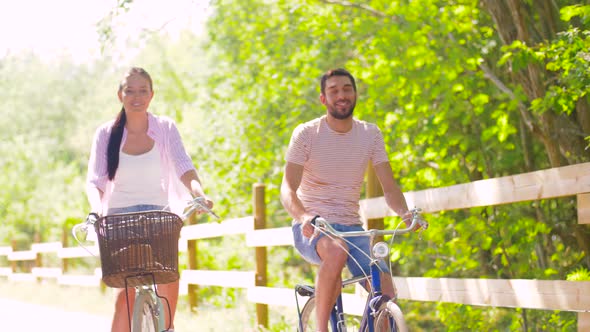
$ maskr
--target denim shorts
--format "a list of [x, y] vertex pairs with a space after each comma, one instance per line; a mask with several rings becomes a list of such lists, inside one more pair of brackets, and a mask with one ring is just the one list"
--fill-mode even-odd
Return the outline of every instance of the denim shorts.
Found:
[[[366, 275], [370, 275], [370, 243], [368, 236], [351, 237], [343, 238], [348, 245], [348, 258], [346, 264], [353, 277]], [[317, 243], [325, 234], [319, 233], [310, 243], [309, 238], [303, 236], [301, 229], [301, 223], [294, 223], [292, 229], [295, 247], [304, 259], [310, 263], [318, 265], [322, 262], [316, 250]], [[361, 225], [349, 225], [331, 224], [334, 229], [341, 232], [358, 231], [364, 230]], [[379, 260], [378, 264], [381, 271], [389, 273], [389, 269], [383, 260]]]
[[163, 210], [164, 206], [156, 205], [141, 204], [139, 205], [135, 205], [126, 207], [118, 208], [109, 208], [107, 214], [108, 215], [116, 214], [129, 213], [146, 211], [155, 210]]
[[[136, 224], [133, 226], [128, 226], [124, 228], [116, 227], [107, 227], [108, 238], [115, 239], [122, 235], [129, 239], [138, 238], [146, 238], [146, 227], [141, 227]], [[165, 207], [160, 205], [143, 204], [125, 207], [117, 208], [109, 208], [107, 214], [107, 215], [130, 213], [140, 212], [147, 211], [162, 211]], [[161, 231], [160, 227], [161, 226], [157, 225], [150, 228], [152, 232], [157, 232]]]

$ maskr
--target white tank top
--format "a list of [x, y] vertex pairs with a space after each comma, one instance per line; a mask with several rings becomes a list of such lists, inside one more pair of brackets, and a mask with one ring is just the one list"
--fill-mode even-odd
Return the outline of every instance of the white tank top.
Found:
[[112, 195], [109, 201], [109, 208], [119, 208], [142, 204], [159, 205], [164, 206], [168, 205], [168, 201], [167, 196], [164, 190], [160, 152], [155, 143], [153, 147], [150, 151], [140, 155], [130, 155], [121, 151], [119, 155], [119, 163], [113, 183], [113, 190]]

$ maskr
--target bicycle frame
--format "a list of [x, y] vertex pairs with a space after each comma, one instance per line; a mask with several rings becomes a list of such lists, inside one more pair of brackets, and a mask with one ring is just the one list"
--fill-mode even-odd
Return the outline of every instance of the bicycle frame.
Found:
[[[157, 331], [163, 331], [167, 329], [165, 325], [165, 318], [164, 307], [155, 287], [155, 279], [152, 273], [144, 274], [126, 277], [126, 287], [127, 285], [127, 278], [142, 278], [148, 276], [152, 278], [152, 284], [143, 285], [135, 287], [135, 297], [133, 315], [131, 315], [129, 304], [128, 292], [125, 291], [127, 306], [127, 311], [129, 319], [129, 327], [131, 332], [140, 331], [141, 327], [137, 325], [138, 319], [142, 309], [140, 305], [143, 301], [145, 296], [154, 306], [153, 312], [157, 319]], [[168, 315], [170, 315], [170, 308], [168, 304]]]
[[[370, 267], [370, 279], [371, 289], [365, 307], [359, 331], [363, 331], [374, 332], [374, 326], [375, 314], [380, 308], [382, 304], [390, 300], [389, 296], [382, 294], [380, 270], [378, 266], [378, 261], [384, 256], [375, 254], [373, 250], [376, 244], [374, 244], [370, 251], [371, 258]], [[423, 229], [428, 229], [428, 223], [422, 219], [419, 213], [419, 209], [415, 208], [411, 210], [412, 214], [411, 224], [406, 229], [384, 230], [379, 230], [373, 229], [365, 231], [339, 232], [334, 230], [328, 222], [322, 218], [317, 218], [316, 232], [322, 228], [327, 230], [327, 232], [339, 237], [364, 236], [369, 236], [371, 244], [376, 235], [391, 235], [408, 233], [414, 231], [418, 225]], [[344, 313], [342, 301], [342, 295], [340, 294], [331, 311], [330, 318], [330, 324], [333, 331], [345, 331], [345, 326]], [[368, 279], [366, 276], [359, 278], [355, 278], [343, 282], [343, 286], [354, 282]], [[299, 312], [299, 329], [303, 330], [301, 319], [301, 312]], [[390, 318], [390, 326], [394, 326], [394, 321]], [[309, 295], [313, 295], [312, 291]]]
[[[160, 298], [163, 298], [157, 294], [156, 281], [156, 276], [152, 273], [145, 273], [139, 272], [125, 277], [125, 290], [133, 286], [128, 284], [128, 279], [133, 278], [142, 278], [151, 277], [151, 283], [135, 287], [136, 292], [134, 309], [132, 316], [130, 308], [128, 291], [125, 292], [130, 331], [139, 331], [141, 328], [138, 322], [138, 318], [142, 313], [139, 304], [148, 303], [152, 312], [154, 318], [154, 322], [158, 331], [163, 331], [171, 326], [166, 327], [164, 307]], [[219, 220], [219, 216], [212, 211], [207, 205], [203, 197], [195, 197], [188, 202], [188, 210], [181, 216], [176, 216], [182, 220], [186, 220], [193, 212], [207, 212]], [[72, 229], [72, 235], [81, 247], [90, 252], [91, 256], [96, 256], [85, 247], [78, 238], [77, 233], [79, 231], [88, 235], [88, 229], [93, 227], [101, 218], [97, 213], [90, 213], [84, 222], [76, 225]], [[171, 316], [170, 304], [165, 298], [168, 308], [168, 315]], [[141, 211], [144, 212], [154, 212], [152, 211]]]
[[[377, 311], [384, 298], [390, 300], [387, 296], [382, 294], [380, 270], [377, 263], [378, 259], [373, 259], [370, 266], [370, 270], [371, 274], [370, 278], [360, 278], [360, 281], [370, 279], [371, 289], [370, 295], [368, 296], [361, 322], [359, 331], [363, 331], [374, 332], [374, 317], [373, 313]], [[342, 295], [340, 293], [332, 310], [330, 318], [330, 322], [333, 331], [345, 331], [345, 317], [343, 307]]]

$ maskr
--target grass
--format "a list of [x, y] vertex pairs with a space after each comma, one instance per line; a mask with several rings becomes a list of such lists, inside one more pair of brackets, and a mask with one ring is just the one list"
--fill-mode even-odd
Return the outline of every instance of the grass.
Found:
[[[248, 303], [244, 293], [232, 303], [226, 303], [229, 308], [224, 308], [220, 305], [216, 305], [209, 303], [202, 303], [197, 309], [197, 313], [188, 311], [188, 302], [186, 296], [180, 296], [175, 322], [176, 331], [225, 332], [271, 332], [293, 331], [296, 325], [296, 310], [291, 308], [269, 307], [270, 329], [256, 328], [255, 303]], [[65, 285], [60, 285], [52, 281], [45, 281], [41, 283], [8, 281], [0, 279], [0, 293], [2, 298], [15, 300], [74, 311], [80, 311], [92, 314], [104, 316], [110, 320], [115, 298], [113, 289], [107, 289], [103, 292], [97, 287], [84, 287]]]

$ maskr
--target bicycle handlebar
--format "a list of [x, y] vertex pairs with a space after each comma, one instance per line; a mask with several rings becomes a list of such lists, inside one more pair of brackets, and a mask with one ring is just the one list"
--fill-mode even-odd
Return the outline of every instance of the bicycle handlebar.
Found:
[[[209, 213], [217, 219], [221, 218], [207, 206], [205, 198], [201, 197], [194, 197], [192, 200], [188, 201], [188, 209], [180, 216], [179, 216], [182, 220], [186, 220], [190, 215], [196, 211], [203, 211]], [[93, 225], [102, 217], [95, 213], [91, 213], [87, 216], [85, 221], [79, 224], [74, 225], [72, 229], [72, 234], [74, 238], [78, 243], [78, 244], [82, 245], [81, 241], [78, 239], [77, 234], [79, 232], [85, 233], [87, 236], [89, 227]]]
[[187, 211], [183, 213], [184, 214], [180, 217], [184, 220], [188, 218], [195, 210], [205, 211], [213, 216], [217, 219], [221, 218], [215, 213], [207, 206], [205, 202], [205, 198], [201, 197], [196, 197], [189, 201], [189, 207]]
[[412, 219], [411, 223], [407, 228], [399, 229], [387, 230], [371, 229], [362, 231], [358, 231], [342, 232], [335, 230], [328, 221], [321, 217], [316, 218], [314, 227], [316, 227], [316, 232], [318, 229], [323, 229], [332, 234], [341, 237], [367, 236], [394, 235], [403, 234], [411, 232], [418, 229], [417, 225], [424, 230], [428, 228], [428, 223], [422, 217], [420, 213], [421, 210], [417, 208], [414, 208], [409, 211], [412, 213]]

